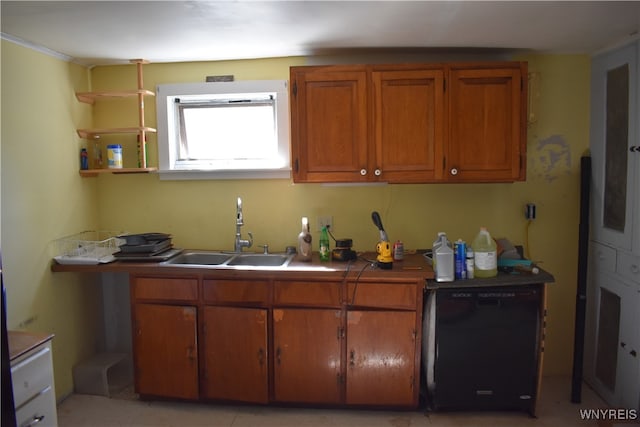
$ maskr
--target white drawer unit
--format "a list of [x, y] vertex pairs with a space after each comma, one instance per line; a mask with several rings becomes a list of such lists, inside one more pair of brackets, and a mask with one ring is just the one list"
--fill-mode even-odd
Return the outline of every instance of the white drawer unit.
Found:
[[11, 360], [11, 370], [17, 427], [35, 426], [57, 427], [57, 415], [53, 374], [51, 341], [48, 339], [23, 352]]

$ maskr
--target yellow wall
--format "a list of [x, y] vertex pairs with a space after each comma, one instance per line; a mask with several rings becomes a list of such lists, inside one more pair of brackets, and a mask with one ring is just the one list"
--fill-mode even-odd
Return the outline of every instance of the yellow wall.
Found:
[[[516, 58], [529, 61], [530, 71], [541, 73], [538, 121], [528, 129], [528, 181], [514, 184], [396, 185], [369, 187], [342, 187], [292, 183], [288, 180], [160, 181], [157, 175], [106, 175], [84, 180], [77, 176], [78, 141], [72, 128], [87, 125], [87, 108], [73, 99], [73, 91], [85, 89], [89, 81], [84, 70], [3, 42], [2, 63], [2, 149], [2, 235], [6, 269], [11, 268], [9, 298], [16, 306], [9, 310], [11, 326], [16, 326], [27, 317], [38, 316], [28, 328], [58, 331], [57, 343], [64, 341], [72, 348], [63, 351], [56, 347], [56, 384], [59, 391], [69, 392], [70, 368], [78, 355], [93, 343], [70, 323], [80, 318], [83, 303], [93, 303], [93, 294], [82, 301], [90, 287], [80, 287], [81, 276], [48, 272], [49, 259], [43, 249], [48, 240], [93, 226], [108, 230], [139, 232], [159, 231], [172, 233], [177, 247], [210, 249], [232, 249], [235, 228], [235, 198], [243, 197], [245, 220], [244, 232], [252, 231], [257, 245], [268, 243], [273, 251], [295, 243], [301, 216], [309, 216], [314, 226], [318, 215], [333, 215], [335, 237], [351, 237], [357, 250], [374, 250], [379, 235], [369, 216], [373, 210], [379, 211], [391, 239], [403, 239], [407, 248], [428, 248], [438, 231], [445, 231], [452, 237], [471, 241], [480, 226], [487, 226], [495, 237], [507, 237], [518, 245], [525, 241], [524, 205], [529, 201], [538, 205], [538, 217], [530, 229], [530, 255], [556, 276], [556, 283], [549, 287], [549, 312], [545, 358], [545, 374], [570, 374], [571, 365], [576, 268], [579, 191], [579, 158], [588, 146], [589, 110], [589, 58], [585, 56], [529, 56]], [[203, 81], [207, 75], [234, 74], [237, 79], [287, 79], [289, 66], [306, 64], [302, 57], [265, 60], [145, 65], [145, 87], [153, 90], [156, 84]], [[109, 90], [135, 87], [134, 65], [95, 67], [90, 72], [91, 90]], [[127, 101], [103, 101], [93, 108], [94, 126], [135, 125], [137, 115]], [[126, 163], [135, 158], [135, 135], [112, 139], [124, 145]], [[146, 121], [149, 126], [156, 127], [154, 98], [148, 98]], [[158, 162], [155, 135], [149, 135], [149, 163]], [[5, 129], [7, 102], [18, 103], [21, 108], [13, 111], [9, 129]], [[12, 200], [21, 200], [18, 206], [7, 206]], [[27, 117], [36, 119], [37, 125], [27, 123]], [[16, 88], [7, 93], [8, 81]], [[54, 308], [43, 302], [58, 301]], [[28, 258], [30, 267], [23, 267]]]
[[72, 274], [51, 274], [50, 269], [49, 243], [58, 237], [97, 227], [96, 182], [82, 179], [78, 175], [80, 141], [75, 132], [75, 126], [88, 126], [91, 120], [89, 108], [75, 101], [74, 90], [88, 90], [88, 72], [85, 68], [41, 54], [2, 40], [1, 50], [2, 80], [1, 150], [2, 244], [3, 278], [7, 291], [8, 328], [55, 333], [53, 352], [56, 392], [58, 398], [72, 391], [72, 365], [95, 351], [98, 322], [101, 308], [99, 287], [90, 285], [95, 278]]

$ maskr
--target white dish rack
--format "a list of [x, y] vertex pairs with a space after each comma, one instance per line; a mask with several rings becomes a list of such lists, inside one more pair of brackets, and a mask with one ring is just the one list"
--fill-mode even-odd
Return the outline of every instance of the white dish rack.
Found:
[[52, 242], [54, 255], [54, 260], [60, 264], [83, 264], [92, 265], [111, 262], [115, 260], [113, 254], [119, 251], [119, 247], [125, 243], [124, 239], [118, 238], [118, 236], [126, 234], [122, 232], [100, 231], [86, 231], [58, 239]]

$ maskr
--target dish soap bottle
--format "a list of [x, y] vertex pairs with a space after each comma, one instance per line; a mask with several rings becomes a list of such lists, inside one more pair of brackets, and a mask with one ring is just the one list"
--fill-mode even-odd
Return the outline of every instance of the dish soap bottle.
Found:
[[328, 232], [326, 227], [322, 227], [321, 235], [320, 236], [319, 243], [320, 261], [329, 261], [330, 257], [329, 240]]
[[298, 236], [298, 247], [299, 259], [302, 261], [311, 261], [312, 257], [312, 237], [309, 231], [309, 225], [307, 217], [302, 217], [302, 229]]
[[481, 227], [479, 232], [473, 241], [472, 246], [474, 253], [474, 261], [475, 267], [474, 274], [476, 278], [486, 278], [495, 277], [497, 274], [497, 245], [485, 227]]

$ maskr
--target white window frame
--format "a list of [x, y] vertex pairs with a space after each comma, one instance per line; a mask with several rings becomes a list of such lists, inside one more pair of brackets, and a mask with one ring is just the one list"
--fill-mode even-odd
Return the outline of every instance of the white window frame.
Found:
[[[157, 86], [156, 100], [159, 173], [161, 180], [224, 179], [278, 179], [291, 177], [288, 84], [287, 80], [257, 80], [252, 81], [162, 84]], [[198, 169], [194, 168], [188, 169], [181, 167], [177, 158], [179, 142], [179, 117], [175, 103], [175, 98], [188, 97], [192, 98], [223, 95], [235, 97], [244, 94], [264, 94], [271, 95], [275, 98], [276, 108], [276, 121], [278, 145], [278, 157], [281, 161], [280, 166], [271, 168], [248, 168], [241, 165], [223, 169]]]

